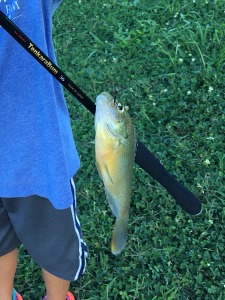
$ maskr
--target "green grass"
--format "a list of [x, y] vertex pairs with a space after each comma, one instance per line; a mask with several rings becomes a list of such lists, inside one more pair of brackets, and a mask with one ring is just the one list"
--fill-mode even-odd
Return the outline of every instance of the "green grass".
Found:
[[[72, 284], [72, 289], [79, 300], [112, 300], [117, 299], [158, 300], [163, 299], [174, 300], [225, 300], [225, 233], [224, 229], [225, 217], [225, 190], [224, 185], [225, 145], [224, 141], [225, 123], [224, 80], [225, 58], [225, 12], [223, 0], [206, 1], [144, 0], [125, 1], [73, 0], [64, 0], [54, 18], [54, 39], [59, 66], [93, 101], [100, 92], [105, 91], [113, 93], [118, 88], [120, 101], [130, 107], [130, 113], [135, 124], [139, 139], [158, 157], [167, 169], [200, 198], [203, 206], [203, 212], [200, 216], [192, 217], [175, 204], [174, 199], [156, 182], [137, 166], [135, 167], [128, 239], [127, 247], [121, 256], [115, 258], [109, 251], [110, 242], [114, 220], [106, 202], [103, 186], [95, 168], [94, 148], [91, 142], [94, 138], [94, 118], [77, 100], [65, 92], [77, 147], [81, 158], [81, 168], [77, 177], [77, 195], [81, 220], [84, 236], [89, 248], [86, 274], [77, 282]], [[27, 255], [25, 250], [21, 248], [20, 264], [17, 274], [16, 285], [27, 299], [40, 299], [44, 292], [44, 287], [39, 269]]]

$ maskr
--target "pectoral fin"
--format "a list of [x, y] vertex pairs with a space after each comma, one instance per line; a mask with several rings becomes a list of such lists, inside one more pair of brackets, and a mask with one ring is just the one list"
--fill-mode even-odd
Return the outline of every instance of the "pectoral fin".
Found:
[[105, 171], [108, 176], [108, 177], [110, 180], [113, 185], [113, 181], [111, 176], [110, 175], [108, 168], [106, 164], [104, 164]]
[[112, 177], [111, 177], [106, 164], [104, 164], [100, 167], [99, 163], [96, 160], [96, 165], [99, 175], [101, 178], [104, 184], [105, 188], [106, 197], [108, 201], [110, 207], [114, 216], [117, 217], [118, 217], [119, 213], [119, 209], [117, 201], [111, 194], [111, 193], [108, 192], [107, 187], [107, 181], [109, 180], [112, 185], [113, 183]]
[[114, 216], [117, 217], [118, 217], [119, 213], [119, 208], [117, 199], [116, 199], [108, 192], [106, 188], [105, 187], [105, 191], [108, 202]]
[[101, 166], [101, 168], [98, 162], [96, 160], [96, 167], [98, 171], [100, 178], [103, 180], [104, 184], [108, 181], [107, 180], [108, 178], [113, 185], [113, 181], [111, 176], [110, 175], [107, 165], [104, 162]]

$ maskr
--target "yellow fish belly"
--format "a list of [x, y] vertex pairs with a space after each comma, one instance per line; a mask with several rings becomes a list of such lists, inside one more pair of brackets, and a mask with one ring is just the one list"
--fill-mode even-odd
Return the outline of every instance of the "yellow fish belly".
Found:
[[96, 162], [98, 170], [104, 184], [106, 195], [113, 213], [117, 219], [115, 225], [111, 245], [112, 254], [118, 255], [124, 248], [126, 243], [127, 226], [129, 215], [131, 192], [132, 171], [134, 162], [134, 157], [133, 150], [129, 148], [129, 144], [125, 145], [112, 136], [109, 137], [107, 129], [99, 126], [96, 131], [95, 147], [96, 155]]

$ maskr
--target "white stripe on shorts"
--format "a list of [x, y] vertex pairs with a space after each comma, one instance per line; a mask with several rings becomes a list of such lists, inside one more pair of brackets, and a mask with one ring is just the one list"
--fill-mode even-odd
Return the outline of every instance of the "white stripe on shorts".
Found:
[[76, 210], [77, 205], [76, 204], [76, 191], [75, 184], [73, 179], [71, 179], [71, 185], [73, 189], [74, 201], [74, 203], [70, 206], [72, 214], [75, 232], [76, 232], [79, 244], [79, 265], [76, 273], [74, 279], [74, 281], [78, 279], [85, 271], [86, 267], [87, 248], [87, 247], [84, 241], [83, 240], [81, 232], [80, 222], [77, 215]]

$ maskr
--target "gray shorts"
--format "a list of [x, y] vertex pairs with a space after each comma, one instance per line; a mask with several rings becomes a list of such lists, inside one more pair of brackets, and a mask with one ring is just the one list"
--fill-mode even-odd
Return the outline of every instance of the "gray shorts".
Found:
[[83, 239], [80, 225], [77, 214], [75, 186], [72, 178], [71, 183], [71, 192], [74, 196], [74, 203], [69, 208], [62, 210], [58, 210], [54, 208], [49, 200], [35, 195], [22, 198], [0, 198], [0, 257], [8, 253], [15, 249], [22, 243], [30, 255], [42, 268], [58, 277], [66, 280], [75, 281], [84, 273], [86, 265], [87, 248]]

